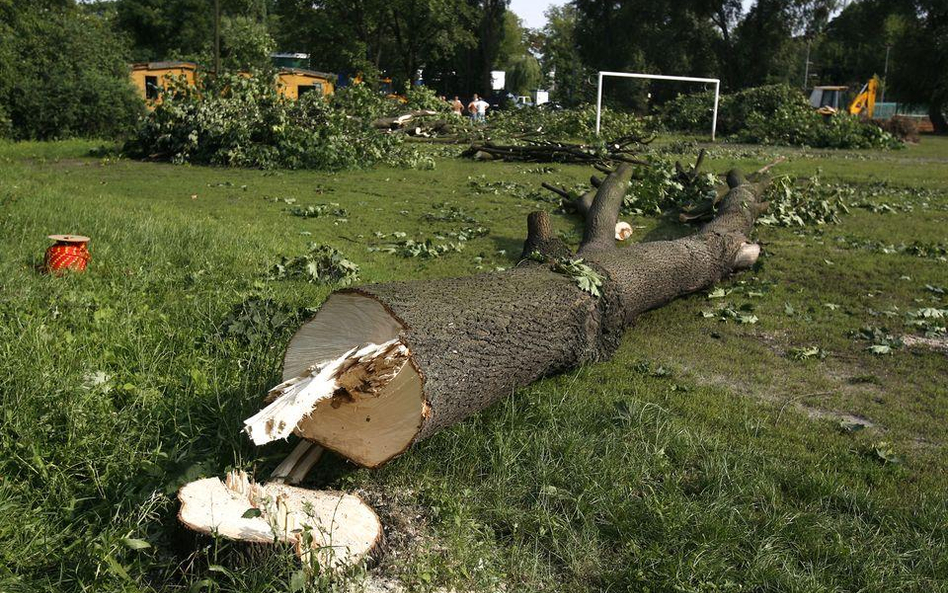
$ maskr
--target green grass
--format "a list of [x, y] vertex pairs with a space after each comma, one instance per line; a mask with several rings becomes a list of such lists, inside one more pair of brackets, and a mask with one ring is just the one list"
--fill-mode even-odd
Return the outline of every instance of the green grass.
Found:
[[[712, 148], [707, 165], [718, 173], [735, 164], [750, 170], [780, 154], [790, 157], [777, 171], [850, 183], [887, 182], [869, 200], [896, 208], [887, 214], [856, 207], [836, 225], [805, 229], [759, 228], [765, 255], [757, 269], [723, 283], [731, 291], [723, 301], [697, 294], [642, 316], [612, 360], [541, 381], [425, 442], [379, 471], [360, 470], [338, 459], [325, 458], [308, 482], [313, 487], [358, 490], [374, 503], [387, 528], [389, 552], [374, 570], [347, 578], [394, 580], [413, 590], [563, 591], [947, 591], [948, 582], [947, 356], [932, 350], [903, 348], [879, 357], [848, 335], [863, 326], [886, 326], [892, 335], [912, 334], [904, 312], [925, 307], [948, 308], [948, 298], [924, 287], [948, 285], [948, 263], [939, 259], [842, 247], [840, 236], [889, 243], [945, 243], [948, 218], [948, 139], [926, 137], [921, 145], [897, 152], [835, 152], [719, 145]], [[476, 163], [441, 156], [434, 171], [378, 169], [333, 174], [228, 170], [89, 158], [90, 142], [0, 145], [0, 591], [287, 591], [298, 566], [286, 550], [260, 549], [195, 537], [176, 525], [174, 491], [187, 480], [241, 466], [264, 478], [293, 443], [254, 448], [239, 428], [278, 378], [281, 352], [297, 321], [261, 329], [252, 344], [223, 334], [220, 326], [234, 306], [256, 296], [300, 318], [324, 299], [332, 287], [267, 279], [267, 269], [283, 255], [300, 255], [311, 240], [334, 246], [361, 266], [363, 282], [459, 275], [515, 264], [529, 210], [552, 207], [530, 192], [543, 180], [574, 184], [588, 178], [589, 168], [562, 165], [543, 175], [532, 165]], [[416, 240], [479, 223], [491, 232], [438, 259], [405, 258], [368, 250], [378, 232], [403, 231]], [[35, 272], [52, 232], [91, 235], [93, 260], [87, 274], [53, 278]], [[701, 317], [700, 312], [723, 304], [752, 306], [760, 322], [742, 326]], [[350, 212], [345, 220], [291, 217], [285, 197], [302, 206], [333, 202]], [[664, 218], [632, 217], [637, 239], [677, 236], [683, 229]], [[478, 222], [429, 222], [420, 218], [448, 202]], [[469, 179], [520, 184], [495, 194], [476, 192]], [[574, 239], [582, 227], [575, 217], [555, 215], [556, 228]], [[822, 347], [825, 359], [792, 360], [792, 348]], [[840, 425], [841, 414], [868, 420], [873, 426], [853, 433]], [[344, 589], [346, 578], [326, 576], [306, 589]], [[883, 441], [901, 460], [896, 464], [882, 460]], [[146, 540], [151, 547], [133, 550], [126, 539]], [[685, 145], [663, 140], [664, 150], [683, 150]], [[896, 191], [904, 187], [936, 190], [927, 194]]]

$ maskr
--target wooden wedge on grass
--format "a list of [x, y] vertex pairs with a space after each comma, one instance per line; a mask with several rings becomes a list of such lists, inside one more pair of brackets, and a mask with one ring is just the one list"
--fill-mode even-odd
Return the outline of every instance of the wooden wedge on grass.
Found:
[[207, 478], [191, 482], [180, 489], [178, 495], [180, 503], [179, 520], [187, 527], [198, 532], [251, 543], [270, 544], [281, 542], [291, 544], [304, 565], [332, 569], [353, 565], [367, 558], [381, 543], [382, 529], [377, 515], [360, 497], [346, 493], [305, 489], [274, 482], [263, 484], [254, 483], [243, 470], [228, 473], [225, 479]]

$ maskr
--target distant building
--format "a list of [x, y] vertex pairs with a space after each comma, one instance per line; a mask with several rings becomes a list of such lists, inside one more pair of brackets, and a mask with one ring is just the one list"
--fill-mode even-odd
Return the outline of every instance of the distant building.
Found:
[[[131, 78], [141, 97], [149, 107], [160, 103], [162, 93], [170, 78], [183, 76], [188, 85], [196, 85], [200, 66], [191, 62], [166, 62], [156, 62], [136, 63], [131, 65]], [[282, 96], [295, 100], [309, 92], [315, 92], [322, 96], [333, 95], [335, 75], [301, 68], [284, 67], [277, 70], [274, 81], [277, 90]], [[251, 73], [242, 71], [241, 76], [250, 77]]]
[[277, 88], [279, 93], [288, 98], [297, 99], [308, 92], [316, 92], [323, 96], [331, 95], [334, 91], [334, 75], [327, 73], [298, 68], [282, 68], [277, 75]]
[[175, 61], [163, 61], [159, 62], [146, 62], [131, 64], [131, 78], [134, 85], [138, 90], [141, 98], [152, 105], [160, 102], [162, 91], [170, 78], [183, 76], [189, 85], [194, 85], [196, 81], [197, 64], [191, 62]]

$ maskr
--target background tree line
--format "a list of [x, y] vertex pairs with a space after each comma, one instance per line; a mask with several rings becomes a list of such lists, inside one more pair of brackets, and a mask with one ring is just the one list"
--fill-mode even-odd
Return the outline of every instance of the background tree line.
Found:
[[[595, 71], [606, 69], [720, 77], [727, 92], [779, 81], [800, 87], [831, 83], [856, 85], [883, 71], [889, 59], [886, 99], [929, 105], [937, 130], [947, 131], [943, 113], [948, 105], [948, 0], [854, 0], [842, 9], [840, 0], [758, 0], [745, 13], [740, 0], [578, 0], [548, 10], [548, 23], [540, 30], [528, 30], [508, 8], [509, 0], [220, 0], [222, 67], [226, 69], [266, 67], [271, 51], [310, 53], [313, 68], [349, 76], [362, 72], [368, 81], [391, 76], [397, 89], [422, 75], [426, 84], [449, 96], [488, 92], [491, 69], [506, 70], [508, 90], [520, 95], [536, 88], [549, 88], [557, 102], [573, 106], [595, 97]], [[0, 132], [19, 137], [43, 138], [77, 135], [111, 135], [131, 126], [140, 111], [124, 74], [129, 61], [187, 59], [213, 65], [214, 0], [101, 0], [77, 4], [76, 0], [0, 0]], [[606, 97], [609, 102], [645, 110], [695, 86], [611, 81]]]

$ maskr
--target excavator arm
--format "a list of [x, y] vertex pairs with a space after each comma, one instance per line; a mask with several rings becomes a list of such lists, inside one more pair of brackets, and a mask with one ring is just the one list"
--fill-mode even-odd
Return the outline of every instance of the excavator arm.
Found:
[[848, 112], [852, 115], [860, 115], [864, 113], [870, 120], [873, 116], [879, 80], [877, 76], [873, 76], [851, 103], [848, 108]]

